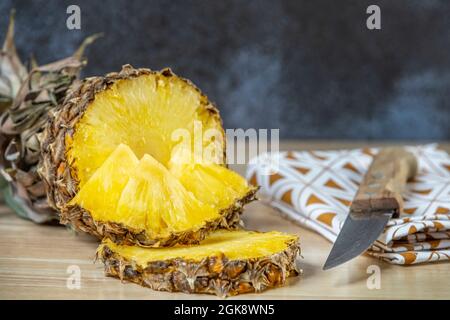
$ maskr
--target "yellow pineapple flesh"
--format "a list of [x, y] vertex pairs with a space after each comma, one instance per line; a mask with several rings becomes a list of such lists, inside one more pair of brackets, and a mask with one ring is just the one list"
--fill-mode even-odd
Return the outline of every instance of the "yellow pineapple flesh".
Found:
[[120, 144], [104, 162], [100, 168], [95, 172], [89, 180], [69, 203], [70, 206], [79, 205], [83, 208], [89, 211], [95, 220], [102, 221], [111, 220], [117, 222], [122, 222], [116, 213], [116, 208], [122, 193], [123, 188], [127, 185], [130, 176], [140, 162], [128, 146]]
[[187, 230], [197, 230], [208, 222], [220, 218], [219, 211], [210, 206], [199, 201], [189, 192], [182, 185], [166, 168], [149, 155], [145, 154], [127, 184], [123, 191], [117, 207], [117, 214], [123, 217], [129, 217], [126, 224], [136, 228], [140, 226], [145, 228], [152, 236], [167, 236], [171, 233], [181, 232]]
[[151, 156], [146, 153], [139, 162], [132, 150], [128, 146], [120, 144], [83, 186], [78, 194], [69, 204], [78, 205], [89, 211], [94, 219], [101, 222], [111, 222], [121, 224], [137, 233], [144, 231], [151, 238], [167, 237], [171, 234], [191, 230], [196, 231], [209, 222], [220, 218], [220, 212], [215, 208], [198, 200], [161, 164]]
[[195, 246], [183, 245], [173, 247], [157, 248], [145, 248], [137, 246], [118, 245], [109, 240], [105, 240], [103, 245], [107, 245], [110, 249], [119, 254], [124, 258], [135, 261], [139, 266], [145, 266], [150, 262], [180, 258], [198, 262], [207, 257], [215, 256], [223, 254], [230, 260], [243, 259], [251, 259], [269, 256], [286, 249], [288, 243], [292, 241], [297, 240], [297, 236], [274, 231], [265, 233], [242, 230], [231, 231], [225, 230], [219, 230], [212, 233], [205, 239]]
[[[180, 128], [187, 130], [191, 137], [194, 137], [195, 122], [201, 123], [203, 131], [216, 128], [221, 128], [219, 120], [211, 116], [200, 107], [206, 98], [196, 88], [177, 77], [164, 77], [157, 74], [148, 74], [129, 80], [118, 80], [106, 90], [96, 94], [95, 98], [75, 127], [75, 132], [68, 142], [70, 148], [67, 153], [68, 159], [76, 169], [75, 174], [81, 187], [120, 143], [128, 145], [139, 159], [145, 154], [149, 154], [164, 165], [168, 164], [173, 146], [178, 142], [172, 135]], [[206, 148], [212, 141], [206, 136], [200, 138], [202, 143]], [[223, 142], [219, 140], [215, 141], [221, 151]]]
[[[190, 152], [188, 148], [181, 146], [177, 146], [173, 151], [169, 166], [171, 172], [178, 178], [185, 188], [193, 193], [196, 198], [203, 202], [211, 205], [220, 210], [226, 208], [239, 199], [245, 196], [249, 189], [251, 188], [245, 179], [236, 173], [218, 164], [208, 161], [203, 161], [202, 158], [196, 159], [194, 154]], [[205, 192], [205, 186], [207, 186], [207, 192]]]
[[173, 291], [180, 291], [190, 293], [207, 293], [222, 296], [234, 295], [242, 293], [259, 291], [284, 284], [289, 276], [298, 274], [296, 260], [300, 250], [297, 236], [274, 231], [264, 233], [240, 230], [233, 231], [225, 230], [217, 230], [209, 235], [196, 246], [184, 246], [180, 245], [169, 248], [144, 248], [136, 246], [117, 245], [109, 240], [104, 240], [96, 253], [105, 262], [105, 270], [107, 274], [146, 286], [156, 290]]

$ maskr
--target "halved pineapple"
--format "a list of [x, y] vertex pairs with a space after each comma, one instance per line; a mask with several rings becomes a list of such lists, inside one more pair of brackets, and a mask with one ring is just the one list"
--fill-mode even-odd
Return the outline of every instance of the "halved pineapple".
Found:
[[218, 230], [212, 233], [197, 246], [178, 246], [170, 248], [143, 248], [135, 246], [118, 245], [108, 240], [103, 241], [98, 250], [97, 255], [104, 261], [106, 274], [143, 285], [156, 290], [171, 291], [180, 291], [190, 293], [207, 293], [222, 296], [235, 295], [240, 293], [255, 292], [284, 284], [287, 277], [298, 274], [296, 259], [300, 250], [297, 236], [278, 232], [269, 232], [263, 233], [239, 230], [235, 231]]
[[[62, 223], [71, 223], [76, 229], [89, 232], [101, 238], [105, 236], [119, 243], [134, 243], [146, 246], [167, 246], [179, 243], [197, 243], [209, 232], [220, 227], [232, 228], [238, 224], [243, 204], [254, 199], [256, 189], [227, 169], [224, 162], [224, 134], [218, 112], [203, 94], [190, 82], [176, 76], [169, 70], [158, 72], [124, 66], [121, 72], [87, 79], [68, 96], [62, 107], [50, 115], [50, 120], [45, 129], [42, 147], [43, 155], [39, 171], [47, 185], [48, 202], [59, 210]], [[202, 161], [209, 165], [189, 168], [182, 176], [168, 170], [173, 152], [178, 145], [182, 145], [195, 154], [200, 145]], [[136, 159], [141, 159], [137, 166]]]

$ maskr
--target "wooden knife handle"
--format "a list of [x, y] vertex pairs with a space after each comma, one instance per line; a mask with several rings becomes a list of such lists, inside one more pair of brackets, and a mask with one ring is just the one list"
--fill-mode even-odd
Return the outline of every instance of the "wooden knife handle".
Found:
[[400, 147], [389, 147], [381, 150], [375, 157], [364, 178], [354, 199], [350, 208], [350, 213], [356, 218], [361, 215], [374, 214], [381, 214], [392, 211], [394, 217], [398, 217], [403, 208], [403, 200], [401, 195], [407, 181], [416, 175], [418, 166], [415, 156], [411, 153]]

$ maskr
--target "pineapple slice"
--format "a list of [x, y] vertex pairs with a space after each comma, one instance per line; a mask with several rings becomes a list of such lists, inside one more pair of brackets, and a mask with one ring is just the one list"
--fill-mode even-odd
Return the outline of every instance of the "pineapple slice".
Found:
[[284, 284], [287, 277], [298, 274], [296, 259], [300, 250], [297, 236], [278, 232], [268, 232], [264, 233], [240, 230], [234, 231], [219, 230], [208, 235], [206, 239], [195, 246], [178, 246], [170, 248], [145, 248], [134, 246], [117, 245], [109, 240], [104, 240], [98, 249], [97, 254], [105, 264], [105, 274], [113, 276], [149, 287], [155, 290], [172, 291], [179, 291], [189, 293], [207, 293], [222, 296], [235, 295], [240, 293], [255, 292]]

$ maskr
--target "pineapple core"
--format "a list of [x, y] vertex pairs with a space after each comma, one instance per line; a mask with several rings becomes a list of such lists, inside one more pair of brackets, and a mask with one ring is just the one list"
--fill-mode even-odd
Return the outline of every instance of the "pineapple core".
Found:
[[114, 252], [126, 259], [134, 261], [139, 265], [145, 268], [148, 262], [161, 261], [179, 258], [188, 259], [192, 261], [200, 261], [205, 258], [219, 255], [222, 253], [230, 260], [237, 260], [267, 257], [287, 249], [288, 245], [297, 240], [297, 236], [273, 231], [264, 233], [240, 230], [235, 231], [219, 230], [208, 236], [196, 246], [179, 246], [168, 248], [144, 248], [136, 246], [117, 245], [106, 238], [98, 250], [102, 250], [102, 247], [107, 246]]

